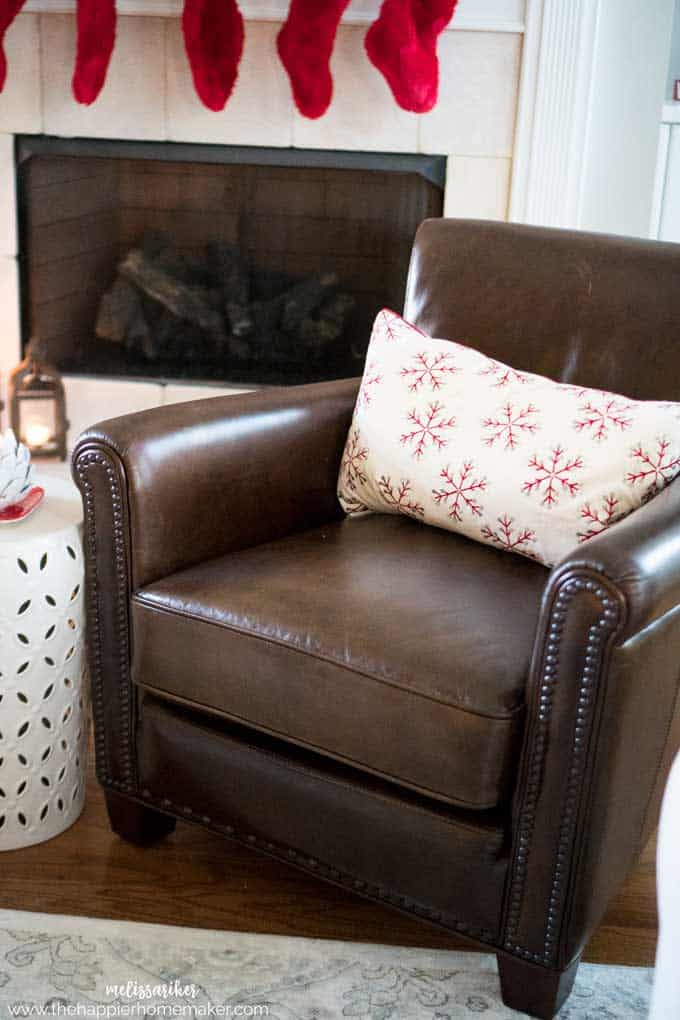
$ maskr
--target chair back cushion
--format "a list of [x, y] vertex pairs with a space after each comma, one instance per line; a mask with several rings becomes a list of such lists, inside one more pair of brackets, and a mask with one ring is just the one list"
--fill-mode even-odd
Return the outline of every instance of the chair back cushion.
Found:
[[486, 354], [516, 367], [561, 381], [623, 393], [637, 399], [680, 400], [680, 245], [487, 221], [440, 219], [424, 221], [416, 235], [410, 267], [404, 317], [430, 335], [472, 344]]

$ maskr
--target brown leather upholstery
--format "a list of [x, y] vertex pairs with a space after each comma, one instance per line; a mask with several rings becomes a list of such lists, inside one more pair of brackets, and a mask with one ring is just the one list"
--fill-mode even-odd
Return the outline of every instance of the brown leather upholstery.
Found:
[[[85, 502], [89, 640], [98, 774], [106, 788], [116, 831], [140, 841], [168, 832], [167, 815], [191, 819], [355, 890], [472, 936], [498, 953], [505, 1001], [540, 1017], [552, 1017], [569, 990], [580, 952], [655, 823], [661, 790], [680, 737], [680, 481], [621, 523], [576, 550], [552, 571], [406, 520], [374, 518], [341, 524], [334, 485], [358, 383], [346, 381], [179, 405], [107, 422], [85, 434], [74, 455], [74, 471]], [[422, 225], [414, 246], [406, 314], [432, 333], [467, 341], [519, 367], [640, 397], [680, 399], [680, 247], [503, 224], [439, 220]]]
[[[360, 784], [352, 771], [257, 739], [254, 734], [215, 725], [203, 716], [189, 716], [147, 696], [137, 737], [142, 787], [161, 799], [171, 793], [174, 810], [186, 817], [187, 804], [193, 817], [228, 820], [229, 835], [239, 836], [247, 843], [302, 863], [316, 873], [398, 904], [406, 902], [419, 913], [428, 914], [435, 899], [451, 927], [492, 940], [498, 935], [498, 909], [507, 870], [507, 846], [504, 828], [498, 818], [478, 816], [473, 826], [464, 813], [440, 809], [364, 776]], [[373, 852], [366, 854], [366, 836], [370, 832]], [[200, 742], [204, 753], [195, 755], [196, 741]], [[456, 847], [455, 861], [450, 860], [452, 841]], [[332, 869], [323, 865], [332, 860]]]
[[[139, 682], [194, 707], [207, 709], [332, 756], [421, 792], [468, 808], [488, 809], [505, 798], [521, 738], [527, 677], [546, 569], [438, 530], [426, 528], [406, 517], [377, 516], [339, 522], [224, 557], [173, 575], [139, 591], [133, 598], [134, 676]], [[483, 643], [479, 637], [480, 619], [486, 621]]]
[[[344, 381], [188, 402], [179, 414], [175, 404], [118, 420], [112, 429], [108, 420], [88, 432], [89, 438], [104, 437], [107, 444], [115, 439], [115, 451], [126, 469], [126, 494], [132, 529], [144, 533], [144, 541], [129, 548], [131, 580], [138, 588], [172, 572], [236, 549], [245, 548], [343, 515], [335, 493], [338, 463], [350, 424], [358, 381]], [[262, 478], [267, 478], [266, 492], [262, 490]]]
[[441, 229], [441, 221], [431, 220], [422, 225], [414, 243], [404, 316], [431, 335], [463, 342], [511, 365], [567, 382], [612, 390], [637, 399], [679, 399], [677, 340], [680, 305], [677, 246], [622, 238], [483, 221], [456, 221], [454, 229]]

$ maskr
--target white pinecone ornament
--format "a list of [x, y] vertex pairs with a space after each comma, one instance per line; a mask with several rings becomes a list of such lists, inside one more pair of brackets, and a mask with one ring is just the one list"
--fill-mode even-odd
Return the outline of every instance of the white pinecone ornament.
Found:
[[18, 442], [12, 430], [9, 429], [0, 435], [0, 510], [19, 502], [28, 494], [32, 485], [31, 475], [32, 469], [30, 452], [23, 444]]

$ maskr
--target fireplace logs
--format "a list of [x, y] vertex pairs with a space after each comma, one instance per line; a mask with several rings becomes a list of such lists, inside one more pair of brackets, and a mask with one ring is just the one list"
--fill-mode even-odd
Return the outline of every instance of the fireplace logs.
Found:
[[341, 291], [335, 273], [316, 273], [302, 279], [249, 266], [237, 248], [217, 241], [207, 244], [203, 259], [174, 248], [166, 238], [152, 233], [119, 262], [117, 279], [101, 299], [95, 330], [100, 339], [117, 344], [150, 362], [180, 358], [212, 359], [226, 367], [260, 363], [294, 365], [321, 364], [331, 345], [341, 339], [355, 304], [353, 297]]

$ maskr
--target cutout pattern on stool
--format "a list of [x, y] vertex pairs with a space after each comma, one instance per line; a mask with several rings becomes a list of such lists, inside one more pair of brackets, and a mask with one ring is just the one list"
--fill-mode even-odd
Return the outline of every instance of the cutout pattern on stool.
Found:
[[80, 543], [75, 531], [45, 537], [22, 550], [18, 541], [11, 554], [0, 551], [0, 850], [17, 848], [50, 838], [67, 828], [81, 814], [84, 798], [84, 766], [86, 761], [88, 696], [83, 643], [84, 614], [82, 585], [83, 567]]

